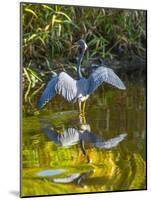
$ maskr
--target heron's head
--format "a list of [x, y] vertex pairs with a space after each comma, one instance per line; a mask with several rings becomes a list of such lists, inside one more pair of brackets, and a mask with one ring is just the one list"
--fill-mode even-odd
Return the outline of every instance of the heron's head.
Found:
[[86, 50], [88, 47], [85, 41], [86, 40], [81, 39], [76, 43], [78, 44], [80, 44], [78, 45], [82, 48], [80, 49]]
[[86, 51], [88, 47], [84, 39], [81, 39], [74, 44], [82, 49], [80, 50]]

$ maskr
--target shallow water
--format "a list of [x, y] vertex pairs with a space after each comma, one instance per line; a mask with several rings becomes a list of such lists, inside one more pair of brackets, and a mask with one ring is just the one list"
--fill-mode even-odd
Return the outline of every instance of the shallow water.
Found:
[[84, 119], [79, 119], [77, 109], [77, 105], [68, 103], [61, 97], [54, 98], [44, 109], [40, 111], [40, 115], [27, 117], [23, 117], [22, 158], [22, 196], [28, 196], [54, 194], [81, 193], [88, 192], [114, 191], [121, 190], [146, 189], [146, 109], [145, 88], [143, 83], [127, 83], [127, 91], [121, 91], [109, 86], [100, 87], [95, 94], [90, 97], [86, 106], [86, 114]]

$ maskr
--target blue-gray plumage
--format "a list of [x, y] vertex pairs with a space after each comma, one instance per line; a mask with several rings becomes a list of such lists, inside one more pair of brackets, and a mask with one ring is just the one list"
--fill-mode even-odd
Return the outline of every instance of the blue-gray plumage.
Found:
[[74, 79], [65, 72], [62, 72], [58, 75], [52, 78], [48, 83], [39, 101], [39, 107], [41, 108], [57, 94], [62, 95], [67, 101], [72, 102], [77, 102], [78, 100], [80, 113], [81, 113], [81, 102], [85, 102], [84, 103], [83, 111], [84, 113], [85, 103], [88, 98], [102, 83], [107, 83], [113, 85], [113, 86], [119, 88], [117, 89], [125, 90], [126, 88], [124, 84], [117, 75], [116, 75], [112, 69], [102, 66], [99, 67], [87, 78], [82, 77], [81, 71], [80, 69], [82, 60], [85, 52], [87, 48], [85, 41], [81, 39], [78, 43], [79, 44], [81, 53], [78, 60], [77, 67], [77, 74], [78, 76], [77, 80]]
[[65, 129], [63, 133], [58, 133], [54, 130], [53, 129], [46, 126], [43, 129], [44, 132], [47, 137], [55, 143], [64, 147], [69, 147], [81, 142], [81, 141], [84, 142], [92, 143], [95, 147], [97, 147], [101, 149], [110, 149], [117, 146], [120, 142], [124, 140], [127, 135], [126, 133], [119, 134], [119, 135], [113, 138], [106, 141], [102, 138], [98, 136], [94, 133], [90, 131], [91, 130], [87, 129], [87, 126], [85, 130], [79, 129], [72, 127]]
[[84, 143], [90, 143], [94, 145], [96, 147], [100, 149], [111, 149], [115, 147], [126, 138], [127, 134], [125, 133], [120, 134], [117, 136], [113, 138], [106, 140], [92, 132], [89, 124], [82, 124], [80, 128], [79, 129], [72, 127], [70, 127], [64, 130], [63, 133], [59, 133], [52, 128], [48, 122], [44, 121], [43, 121], [41, 125], [42, 125], [42, 128], [45, 134], [50, 140], [54, 142], [58, 145], [62, 146], [66, 148], [74, 145], [79, 143], [81, 148], [82, 152], [89, 162], [90, 162], [90, 159], [84, 147]]

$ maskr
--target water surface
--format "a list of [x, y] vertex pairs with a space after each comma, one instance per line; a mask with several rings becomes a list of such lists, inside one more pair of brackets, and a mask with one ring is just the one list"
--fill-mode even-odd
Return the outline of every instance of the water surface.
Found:
[[23, 168], [22, 173], [22, 195], [25, 196], [74, 193], [95, 192], [121, 190], [146, 189], [146, 138], [145, 101], [145, 88], [143, 83], [127, 83], [127, 91], [121, 91], [109, 86], [100, 87], [94, 95], [87, 102], [85, 119], [81, 122], [78, 116], [77, 109], [77, 105], [68, 103], [61, 97], [56, 97], [36, 116], [27, 116], [23, 118], [23, 141], [22, 164]]

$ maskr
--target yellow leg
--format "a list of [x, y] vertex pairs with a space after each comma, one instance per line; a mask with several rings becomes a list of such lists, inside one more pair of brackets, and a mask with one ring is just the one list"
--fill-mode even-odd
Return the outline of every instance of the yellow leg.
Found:
[[83, 103], [83, 109], [82, 107], [83, 116], [85, 114], [85, 110], [86, 102], [85, 100]]
[[82, 112], [81, 113], [82, 110], [81, 105], [81, 101], [78, 101], [79, 105], [79, 110], [80, 116]]
[[[85, 121], [85, 106], [86, 106], [86, 101], [84, 101], [83, 103], [81, 101], [78, 102], [79, 103], [79, 117], [82, 118], [82, 121]], [[83, 105], [82, 105], [83, 104]]]
[[79, 113], [79, 117], [80, 123], [81, 125], [86, 124], [86, 120], [85, 115], [84, 116], [82, 112], [80, 115]]
[[84, 113], [83, 114], [83, 120], [82, 118], [83, 124], [86, 124], [86, 119]]

